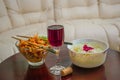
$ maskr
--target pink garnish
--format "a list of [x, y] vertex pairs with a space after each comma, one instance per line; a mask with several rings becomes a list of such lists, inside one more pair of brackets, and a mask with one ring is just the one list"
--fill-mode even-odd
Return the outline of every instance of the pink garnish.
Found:
[[94, 49], [95, 48], [90, 47], [85, 44], [83, 47], [83, 50], [87, 52]]

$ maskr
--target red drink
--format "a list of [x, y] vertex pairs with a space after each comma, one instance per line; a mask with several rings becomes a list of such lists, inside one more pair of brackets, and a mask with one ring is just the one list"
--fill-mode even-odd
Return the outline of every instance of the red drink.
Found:
[[49, 42], [52, 46], [57, 47], [62, 46], [64, 39], [64, 27], [61, 25], [50, 25], [52, 26], [48, 26], [48, 38]]
[[55, 65], [50, 68], [50, 72], [55, 75], [60, 75], [62, 69], [66, 68], [65, 67], [60, 65], [59, 60], [60, 62], [59, 57], [60, 47], [62, 46], [64, 39], [64, 27], [61, 25], [50, 25], [52, 26], [48, 26], [47, 31], [48, 29], [47, 33], [48, 31], [48, 39], [50, 44], [56, 52], [57, 62], [56, 60], [56, 65]]

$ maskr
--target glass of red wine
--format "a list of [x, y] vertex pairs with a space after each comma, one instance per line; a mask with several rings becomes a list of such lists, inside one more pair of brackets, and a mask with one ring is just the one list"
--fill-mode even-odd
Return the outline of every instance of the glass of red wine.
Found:
[[50, 68], [50, 72], [55, 75], [60, 75], [60, 71], [65, 68], [63, 67], [65, 66], [60, 65], [60, 60], [59, 56], [60, 48], [64, 42], [64, 27], [61, 25], [50, 25], [50, 27], [49, 25], [47, 29], [48, 35], [48, 40], [50, 44], [56, 52], [56, 54], [55, 54], [57, 58], [56, 63], [56, 65], [55, 65]]

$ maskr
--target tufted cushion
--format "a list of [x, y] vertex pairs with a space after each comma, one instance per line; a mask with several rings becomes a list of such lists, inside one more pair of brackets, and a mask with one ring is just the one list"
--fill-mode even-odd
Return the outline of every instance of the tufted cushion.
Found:
[[120, 33], [118, 29], [115, 25], [111, 24], [102, 24], [101, 26], [104, 28], [107, 35], [107, 37], [109, 41], [110, 48], [115, 50], [120, 51], [120, 38], [119, 33]]
[[61, 3], [63, 8], [67, 8], [81, 6], [89, 6], [97, 3], [97, 0], [62, 0], [62, 2]]
[[[8, 12], [10, 17], [13, 24], [13, 27], [18, 27], [27, 25], [32, 24], [41, 23], [46, 21], [47, 19], [47, 14], [46, 16], [48, 8], [47, 6], [51, 5], [52, 2], [51, 1], [53, 0], [50, 0], [50, 1], [48, 2], [51, 4], [47, 4], [49, 3], [47, 2], [48, 0], [5, 0], [5, 3], [8, 9]], [[52, 19], [53, 19], [53, 13], [49, 12], [49, 13]]]
[[64, 19], [69, 19], [67, 20], [74, 19], [80, 19], [81, 18], [82, 19], [87, 18], [85, 19], [93, 18], [97, 18], [98, 16], [98, 12], [96, 7], [98, 6], [96, 5], [92, 5], [94, 6], [86, 7], [77, 7], [73, 8], [75, 7], [71, 8], [66, 8], [62, 9], [62, 14]]
[[6, 10], [3, 0], [0, 0], [0, 32], [6, 31], [7, 30], [11, 28], [11, 24]]
[[108, 40], [105, 32], [103, 28], [99, 25], [91, 23], [87, 21], [88, 22], [84, 22], [74, 23], [75, 29], [75, 39], [86, 38], [91, 38], [101, 40], [107, 42]]
[[11, 36], [22, 35], [33, 35], [37, 33], [40, 35], [47, 35], [47, 31], [46, 27], [47, 29], [46, 23], [36, 23], [38, 24], [34, 24], [30, 25], [17, 28], [9, 30], [9, 31], [1, 33], [0, 36], [0, 43], [10, 44], [14, 45], [14, 44], [16, 40], [10, 37], [13, 37]]
[[100, 8], [99, 6], [100, 10], [100, 17], [103, 18], [115, 18], [120, 17], [120, 0], [100, 0], [100, 4], [99, 2], [100, 6], [99, 4]]
[[100, 2], [108, 4], [120, 4], [120, 0], [99, 0]]
[[[119, 35], [119, 40], [120, 38], [120, 22], [118, 22], [114, 23], [114, 24], [119, 31], [118, 30], [119, 34], [118, 37]], [[119, 52], [120, 50], [120, 40], [118, 41], [119, 47]]]
[[0, 44], [0, 63], [6, 59], [7, 58], [13, 55], [14, 53], [12, 46], [7, 44], [6, 45], [1, 43]]
[[86, 19], [93, 18], [98, 18], [99, 15], [98, 10], [98, 5], [97, 0], [55, 0], [55, 16], [58, 21], [60, 18], [61, 18], [65, 20], [81, 19], [83, 19], [88, 18]]
[[63, 26], [64, 24], [65, 30], [65, 36], [67, 36], [66, 40], [67, 38], [67, 41], [71, 41], [75, 39], [88, 38], [92, 38], [105, 41], [106, 43], [108, 41], [106, 33], [104, 29], [103, 27], [102, 29], [102, 26], [97, 24], [93, 24], [93, 22], [89, 20], [74, 20], [70, 21], [62, 22]]

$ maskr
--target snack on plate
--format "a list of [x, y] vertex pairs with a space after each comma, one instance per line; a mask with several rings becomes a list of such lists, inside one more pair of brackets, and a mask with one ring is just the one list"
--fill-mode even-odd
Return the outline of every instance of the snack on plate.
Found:
[[30, 37], [26, 40], [21, 40], [23, 39], [19, 40], [19, 43], [18, 41], [17, 46], [20, 52], [21, 53], [25, 56], [28, 61], [33, 62], [39, 62], [46, 57], [47, 49], [45, 48], [50, 48], [49, 42], [48, 41], [46, 37], [39, 37], [37, 34], [32, 37]]

